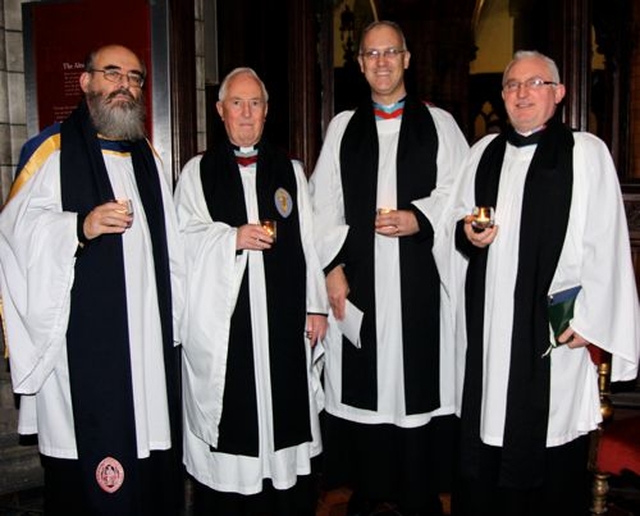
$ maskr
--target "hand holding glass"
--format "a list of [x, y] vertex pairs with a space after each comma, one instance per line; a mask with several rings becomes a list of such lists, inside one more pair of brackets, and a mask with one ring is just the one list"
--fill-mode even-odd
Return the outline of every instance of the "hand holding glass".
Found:
[[265, 219], [260, 221], [262, 227], [273, 239], [275, 244], [277, 237], [277, 221], [269, 219]]
[[[381, 207], [376, 209], [376, 230], [383, 229], [381, 228], [389, 229], [393, 231], [394, 235], [398, 233], [398, 229], [397, 225], [391, 224], [381, 225], [379, 226], [380, 222], [378, 217], [387, 215], [396, 210], [392, 208]], [[391, 236], [387, 233], [384, 233], [388, 236]]]
[[495, 222], [494, 209], [493, 207], [481, 206], [475, 206], [472, 213], [473, 217], [471, 224], [474, 231], [479, 233], [489, 228], [493, 227]]
[[116, 202], [122, 206], [123, 206], [123, 213], [125, 213], [129, 215], [133, 215], [133, 209], [132, 200], [130, 199], [117, 199]]
[[[130, 199], [124, 198], [122, 199], [116, 199], [115, 202], [123, 207], [119, 210], [116, 211], [120, 211], [118, 212], [125, 213], [133, 217], [134, 212], [133, 211], [133, 207], [132, 200]], [[131, 221], [131, 224], [127, 227], [131, 227], [132, 223]]]

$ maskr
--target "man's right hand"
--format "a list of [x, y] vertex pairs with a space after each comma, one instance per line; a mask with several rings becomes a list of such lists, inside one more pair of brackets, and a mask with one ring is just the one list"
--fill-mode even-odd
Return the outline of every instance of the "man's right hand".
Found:
[[101, 205], [97, 206], [91, 211], [86, 216], [83, 223], [83, 230], [85, 237], [89, 240], [95, 239], [103, 234], [112, 234], [123, 233], [133, 224], [133, 215], [128, 213], [126, 208], [120, 203], [116, 201], [109, 201]]
[[236, 250], [250, 250], [263, 251], [270, 248], [274, 243], [273, 237], [259, 224], [246, 224], [237, 228], [236, 243]]
[[479, 248], [484, 248], [490, 245], [495, 240], [498, 230], [498, 226], [496, 225], [478, 232], [475, 231], [471, 224], [474, 218], [473, 215], [467, 215], [464, 220], [464, 232], [471, 244]]
[[332, 269], [326, 277], [327, 292], [330, 305], [332, 309], [335, 318], [339, 320], [344, 320], [346, 300], [349, 293], [349, 286], [341, 264]]

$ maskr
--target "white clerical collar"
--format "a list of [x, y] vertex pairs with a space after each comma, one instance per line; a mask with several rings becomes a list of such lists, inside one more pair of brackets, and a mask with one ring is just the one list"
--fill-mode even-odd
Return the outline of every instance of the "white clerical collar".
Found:
[[521, 132], [516, 130], [517, 133], [524, 137], [527, 137], [546, 128], [546, 124], [543, 124], [543, 125], [529, 131], [525, 132]]

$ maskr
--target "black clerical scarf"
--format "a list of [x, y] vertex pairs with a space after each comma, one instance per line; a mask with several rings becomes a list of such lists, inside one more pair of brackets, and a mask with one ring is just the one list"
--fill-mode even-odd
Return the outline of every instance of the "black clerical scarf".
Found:
[[[479, 163], [475, 181], [475, 201], [477, 206], [495, 206], [507, 140], [515, 146], [539, 142], [529, 167], [524, 187], [517, 272], [514, 296], [514, 315], [505, 425], [499, 484], [504, 487], [527, 488], [539, 486], [543, 480], [549, 404], [550, 374], [550, 356], [543, 356], [549, 345], [547, 297], [564, 242], [571, 204], [573, 177], [573, 136], [570, 130], [557, 121], [551, 121], [547, 128], [531, 137], [534, 141], [518, 140], [512, 129], [496, 137], [487, 147]], [[492, 250], [466, 247], [470, 258], [465, 286], [468, 342], [462, 412], [462, 467], [466, 475], [476, 477], [483, 474], [478, 468], [479, 430], [482, 398], [483, 331], [487, 256]], [[497, 304], [493, 310], [501, 310]]]
[[[371, 411], [377, 409], [377, 377], [374, 258], [374, 227], [376, 208], [379, 144], [372, 102], [368, 101], [357, 109], [348, 124], [341, 142], [340, 158], [346, 222], [349, 226], [348, 236], [341, 252], [350, 289], [349, 299], [364, 312], [361, 330], [361, 349], [356, 348], [343, 338], [342, 403]], [[428, 232], [399, 239], [400, 259], [402, 323], [406, 414], [414, 414], [432, 411], [440, 407], [439, 384], [439, 277], [432, 254], [433, 227]], [[417, 100], [407, 97], [402, 118], [397, 153], [397, 209], [412, 209], [411, 201], [429, 196], [437, 181], [437, 165], [438, 137], [433, 119], [427, 107]]]
[[[293, 165], [286, 155], [263, 140], [258, 146], [258, 158], [256, 167], [256, 186], [260, 219], [272, 219], [277, 221], [277, 241], [270, 250], [263, 251], [269, 328], [269, 360], [275, 446], [276, 450], [311, 441], [306, 360], [303, 338], [306, 321], [306, 264], [302, 246], [297, 205], [297, 187]], [[217, 451], [250, 456], [259, 456], [259, 436], [251, 317], [249, 302], [249, 269], [247, 266], [231, 321], [223, 403]], [[238, 227], [248, 223], [242, 181], [232, 146], [228, 141], [205, 153], [201, 161], [200, 172], [204, 195], [212, 220]], [[286, 197], [286, 207], [282, 204]]]
[[[121, 234], [100, 236], [90, 242], [76, 261], [74, 283], [71, 294], [71, 307], [67, 336], [67, 348], [76, 439], [79, 458], [87, 491], [101, 514], [141, 514], [136, 506], [137, 450], [129, 347], [136, 342], [129, 342], [124, 261]], [[171, 287], [163, 203], [158, 173], [152, 152], [146, 140], [129, 142], [136, 182], [150, 231], [163, 342], [166, 383], [171, 421], [172, 443], [178, 459], [181, 439], [179, 434], [180, 410], [177, 355], [173, 345]], [[86, 104], [82, 103], [61, 126], [61, 186], [63, 211], [77, 212], [81, 219], [96, 206], [114, 198], [95, 128], [92, 124]], [[106, 456], [116, 459], [124, 468], [124, 484], [114, 493], [105, 493], [96, 483], [96, 467]], [[137, 216], [137, 223], [142, 223], [144, 217]]]

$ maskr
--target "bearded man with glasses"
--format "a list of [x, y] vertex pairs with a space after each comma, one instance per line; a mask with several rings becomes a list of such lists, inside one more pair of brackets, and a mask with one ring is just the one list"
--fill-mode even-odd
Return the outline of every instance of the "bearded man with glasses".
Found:
[[181, 480], [179, 389], [172, 319], [182, 304], [182, 250], [172, 198], [171, 180], [145, 136], [144, 65], [130, 49], [110, 44], [91, 53], [79, 81], [85, 98], [65, 122], [52, 125], [24, 145], [11, 195], [0, 216], [0, 279], [4, 304], [13, 388], [21, 397], [19, 433], [37, 434], [45, 477], [44, 502], [47, 515], [179, 515]]

